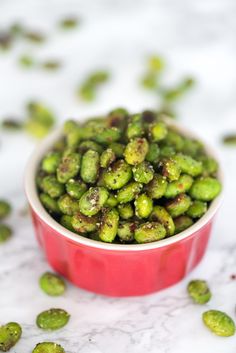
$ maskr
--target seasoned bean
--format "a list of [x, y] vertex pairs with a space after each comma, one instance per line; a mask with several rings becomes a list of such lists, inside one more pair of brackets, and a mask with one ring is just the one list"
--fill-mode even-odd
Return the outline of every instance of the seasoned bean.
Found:
[[134, 200], [141, 190], [143, 186], [142, 185], [141, 183], [135, 182], [131, 182], [119, 190], [117, 194], [117, 199], [118, 203], [126, 203], [131, 201]]
[[152, 199], [145, 194], [140, 194], [136, 199], [134, 203], [135, 205], [135, 213], [138, 218], [148, 218], [148, 217], [152, 211], [153, 207], [153, 203]]
[[138, 227], [135, 230], [134, 236], [135, 240], [139, 243], [146, 243], [155, 241], [163, 239], [166, 235], [166, 231], [164, 227], [164, 226], [157, 222], [148, 222], [143, 224], [142, 224]]
[[79, 207], [79, 202], [75, 199], [66, 194], [62, 196], [61, 196], [59, 200], [58, 201], [58, 206], [61, 212], [64, 214], [71, 216], [78, 211]]
[[153, 166], [149, 163], [145, 161], [137, 165], [132, 168], [133, 173], [133, 177], [135, 181], [145, 184], [147, 184], [152, 180], [154, 175], [154, 171]]
[[109, 193], [109, 196], [107, 200], [104, 205], [106, 207], [111, 207], [109, 208], [116, 207], [118, 203], [116, 196], [111, 193]]
[[190, 296], [195, 303], [200, 304], [204, 304], [208, 302], [211, 298], [211, 292], [208, 286], [206, 281], [202, 280], [191, 280], [193, 281], [189, 282], [187, 289]]
[[141, 137], [144, 133], [144, 129], [143, 127], [141, 114], [139, 114], [131, 116], [130, 121], [127, 127], [127, 137], [129, 140], [137, 137]]
[[2, 326], [0, 326], [0, 351], [6, 352], [10, 350], [13, 346], [14, 347], [21, 337], [22, 333], [22, 331], [21, 327], [18, 323], [14, 322], [10, 322]]
[[126, 220], [133, 217], [134, 213], [133, 207], [132, 207], [131, 203], [127, 203], [123, 204], [119, 204], [118, 207], [119, 214], [122, 219], [126, 219]]
[[47, 155], [46, 155], [42, 161], [42, 170], [49, 174], [57, 173], [56, 172], [57, 168], [58, 168], [61, 158], [61, 154], [57, 152], [52, 152]]
[[78, 174], [80, 168], [80, 164], [81, 158], [80, 154], [72, 152], [63, 157], [57, 169], [57, 177], [59, 182], [61, 183], [65, 183], [70, 179], [74, 177]]
[[166, 137], [168, 131], [166, 125], [162, 122], [157, 122], [155, 123], [150, 125], [149, 128], [149, 134], [152, 141], [157, 142], [161, 141], [162, 140]]
[[134, 233], [136, 226], [135, 222], [129, 222], [125, 221], [127, 222], [120, 222], [118, 228], [117, 233], [120, 240], [122, 242], [128, 243], [133, 241], [134, 239]]
[[185, 213], [189, 208], [191, 204], [191, 200], [189, 196], [185, 194], [180, 194], [173, 199], [166, 202], [166, 208], [167, 210], [173, 218], [177, 217]]
[[61, 328], [65, 326], [68, 322], [70, 318], [70, 316], [65, 310], [61, 309], [54, 309], [54, 308], [45, 311], [39, 314], [36, 319], [36, 323], [38, 327], [44, 330], [56, 330]]
[[39, 196], [40, 199], [43, 205], [48, 211], [49, 213], [56, 214], [60, 214], [60, 209], [56, 200], [52, 198], [48, 195], [44, 193], [41, 193]]
[[92, 216], [96, 214], [100, 211], [107, 200], [109, 196], [109, 193], [106, 188], [102, 187], [91, 187], [88, 191], [83, 194], [79, 201], [79, 208], [80, 212], [86, 216]]
[[150, 142], [148, 151], [146, 155], [146, 160], [153, 163], [157, 163], [158, 161], [158, 160], [160, 153], [160, 149], [157, 143], [151, 143]]
[[164, 207], [160, 206], [154, 206], [153, 210], [150, 216], [150, 220], [153, 221], [161, 223], [165, 228], [166, 230], [167, 236], [172, 236], [175, 232], [175, 225], [173, 220], [169, 213], [168, 213]]
[[179, 179], [181, 171], [179, 166], [177, 162], [172, 158], [168, 158], [161, 160], [161, 161], [159, 165], [161, 170], [161, 174], [165, 177], [170, 181], [174, 181]]
[[210, 310], [203, 313], [202, 318], [205, 325], [214, 333], [219, 336], [227, 337], [232, 336], [235, 334], [235, 324], [233, 320], [225, 313], [221, 311], [215, 310]]
[[218, 196], [221, 191], [221, 186], [220, 182], [216, 179], [211, 177], [201, 177], [203, 178], [196, 179], [193, 184], [189, 192], [190, 196], [194, 199], [207, 202], [211, 201], [217, 196]]
[[63, 295], [66, 289], [66, 285], [65, 282], [61, 277], [54, 273], [48, 272], [46, 272], [40, 277], [39, 282], [40, 287], [47, 295], [52, 296], [58, 296]]
[[65, 353], [65, 351], [62, 346], [53, 342], [41, 342], [43, 343], [38, 343], [33, 350], [32, 353]]
[[81, 142], [78, 149], [81, 154], [83, 154], [89, 150], [91, 150], [95, 151], [100, 154], [103, 152], [103, 147], [97, 143], [93, 141], [89, 140], [88, 140]]
[[148, 152], [148, 148], [149, 148], [147, 140], [144, 138], [135, 138], [134, 140], [130, 141], [127, 145], [125, 149], [124, 154], [125, 159], [128, 164], [135, 165], [140, 163], [143, 162]]
[[92, 150], [88, 150], [83, 156], [82, 158], [81, 165], [80, 175], [83, 181], [87, 183], [95, 183], [98, 177], [99, 173], [99, 156], [98, 152]]
[[117, 210], [113, 208], [114, 209], [108, 209], [104, 211], [102, 219], [101, 224], [99, 231], [99, 236], [102, 241], [107, 242], [112, 242], [115, 238], [117, 233], [119, 221], [119, 214]]
[[60, 219], [60, 224], [66, 228], [71, 231], [74, 231], [74, 228], [72, 226], [72, 216], [67, 215], [63, 215]]
[[206, 213], [207, 209], [207, 203], [205, 202], [199, 201], [197, 200], [193, 202], [189, 208], [186, 214], [190, 217], [193, 218], [199, 218], [203, 216]]
[[72, 226], [76, 232], [81, 233], [88, 233], [93, 232], [97, 229], [97, 225], [98, 219], [95, 217], [97, 216], [89, 217], [84, 215], [79, 212], [78, 212], [72, 216]]
[[148, 196], [152, 198], [153, 199], [158, 199], [164, 196], [165, 193], [167, 188], [167, 183], [166, 178], [158, 174], [155, 174], [153, 179], [147, 184], [147, 188], [146, 188]]
[[185, 173], [195, 177], [201, 174], [203, 170], [202, 162], [198, 161], [194, 159], [190, 156], [187, 156], [182, 154], [178, 154], [173, 157], [173, 158], [177, 163], [180, 168], [182, 173]]
[[101, 155], [100, 160], [100, 164], [102, 168], [107, 168], [111, 163], [115, 161], [116, 157], [116, 156], [112, 149], [110, 148], [106, 149]]
[[185, 215], [180, 215], [182, 216], [179, 216], [174, 219], [175, 229], [175, 234], [179, 233], [190, 227], [193, 223], [193, 221], [190, 217]]
[[182, 174], [179, 178], [178, 180], [168, 183], [166, 191], [164, 195], [167, 198], [173, 198], [180, 194], [180, 193], [184, 193], [188, 191], [191, 187], [193, 182], [193, 178], [189, 175], [185, 174]]
[[123, 160], [117, 160], [119, 161], [113, 163], [103, 174], [103, 180], [107, 188], [114, 190], [116, 190], [122, 188], [132, 177], [132, 170], [130, 166]]
[[87, 191], [87, 185], [83, 182], [79, 180], [71, 179], [66, 183], [66, 190], [69, 195], [74, 198], [78, 200], [80, 199], [83, 194]]
[[42, 190], [51, 197], [53, 198], [57, 198], [63, 194], [65, 190], [64, 185], [58, 182], [55, 176], [50, 175], [45, 177], [44, 177], [42, 181]]

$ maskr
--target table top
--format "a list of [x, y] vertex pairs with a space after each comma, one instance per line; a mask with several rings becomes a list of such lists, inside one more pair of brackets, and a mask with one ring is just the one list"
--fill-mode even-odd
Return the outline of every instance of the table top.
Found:
[[[30, 353], [37, 342], [49, 340], [61, 343], [67, 353], [141, 353], [145, 352], [176, 353], [190, 352], [213, 353], [235, 353], [235, 338], [222, 338], [214, 336], [202, 325], [201, 313], [209, 308], [223, 310], [235, 318], [235, 299], [236, 281], [231, 278], [236, 272], [236, 259], [235, 200], [236, 150], [222, 145], [220, 140], [222, 135], [236, 128], [236, 103], [235, 99], [236, 79], [235, 60], [236, 48], [235, 37], [235, 2], [231, 0], [219, 1], [202, 0], [195, 2], [167, 0], [123, 0], [119, 2], [104, 0], [98, 2], [77, 0], [20, 0], [1, 0], [0, 25], [5, 26], [16, 20], [24, 21], [27, 25], [43, 29], [49, 36], [47, 43], [40, 47], [32, 47], [19, 43], [8, 53], [0, 54], [0, 118], [7, 115], [22, 116], [25, 103], [32, 98], [39, 99], [51, 106], [58, 116], [58, 124], [69, 117], [81, 118], [86, 116], [106, 112], [117, 106], [123, 106], [133, 111], [157, 107], [158, 98], [139, 87], [138, 80], [144, 70], [146, 56], [152, 53], [161, 53], [167, 60], [169, 69], [166, 75], [166, 81], [171, 84], [189, 74], [197, 78], [197, 86], [177, 107], [179, 119], [184, 125], [199, 135], [216, 149], [225, 172], [224, 201], [215, 223], [207, 253], [199, 266], [181, 283], [159, 293], [143, 297], [117, 299], [100, 296], [79, 289], [71, 285], [63, 297], [49, 298], [38, 288], [38, 277], [50, 268], [36, 242], [29, 215], [23, 215], [26, 203], [23, 187], [23, 175], [26, 162], [35, 145], [35, 141], [22, 133], [11, 134], [0, 131], [0, 197], [5, 197], [12, 202], [14, 209], [9, 221], [14, 230], [14, 235], [10, 241], [0, 247], [0, 301], [1, 323], [12, 321], [21, 322], [23, 329], [22, 339], [10, 352], [15, 353]], [[100, 92], [97, 100], [90, 104], [81, 103], [76, 97], [75, 89], [86, 73], [98, 68], [108, 68], [112, 74], [111, 80]], [[72, 314], [70, 322], [64, 329], [50, 333], [41, 332], [35, 325], [35, 318], [38, 313], [50, 307], [64, 308]], [[43, 60], [49, 56], [61, 59], [64, 65], [57, 73], [45, 73], [39, 70], [22, 70], [17, 64], [18, 56], [29, 53]], [[213, 298], [205, 307], [193, 305], [186, 292], [186, 285], [191, 278], [203, 278], [208, 281], [213, 293]], [[55, 28], [57, 20], [65, 14], [77, 14], [81, 19], [81, 27], [69, 34]]]

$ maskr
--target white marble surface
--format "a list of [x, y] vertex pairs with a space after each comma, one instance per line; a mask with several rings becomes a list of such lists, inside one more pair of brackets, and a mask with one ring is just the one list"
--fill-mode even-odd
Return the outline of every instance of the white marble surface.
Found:
[[[98, 112], [104, 112], [117, 105], [123, 105], [132, 110], [157, 106], [155, 97], [143, 91], [137, 84], [138, 76], [142, 73], [145, 56], [151, 53], [161, 53], [168, 58], [170, 69], [165, 80], [172, 83], [184, 74], [194, 74], [198, 80], [198, 85], [178, 109], [183, 123], [201, 136], [218, 150], [226, 176], [225, 185], [225, 200], [217, 219], [207, 254], [201, 264], [185, 281], [163, 292], [144, 297], [123, 299], [108, 298], [91, 294], [70, 285], [65, 295], [60, 298], [49, 298], [39, 291], [37, 280], [41, 273], [49, 268], [36, 243], [29, 217], [20, 217], [19, 212], [25, 205], [23, 186], [23, 172], [26, 161], [34, 146], [34, 142], [21, 134], [12, 135], [0, 133], [0, 196], [10, 198], [14, 206], [14, 211], [9, 221], [15, 231], [14, 238], [0, 248], [0, 324], [12, 320], [19, 321], [23, 327], [23, 337], [11, 353], [30, 353], [35, 344], [44, 340], [53, 340], [62, 344], [67, 353], [157, 353], [197, 353], [235, 353], [236, 338], [217, 338], [206, 330], [201, 321], [201, 313], [207, 308], [215, 308], [226, 311], [235, 318], [236, 282], [230, 279], [231, 274], [236, 273], [236, 231], [235, 227], [236, 165], [236, 150], [222, 147], [219, 142], [221, 134], [236, 129], [236, 76], [235, 61], [236, 53], [235, 30], [236, 3], [232, 0], [201, 0], [197, 1], [181, 0], [96, 0], [0, 0], [0, 25], [4, 26], [17, 19], [25, 21], [28, 25], [42, 28], [51, 34], [48, 43], [38, 48], [32, 48], [22, 44], [17, 45], [11, 53], [0, 56], [0, 116], [15, 114], [21, 116], [25, 102], [30, 98], [39, 98], [51, 105], [62, 121], [69, 116], [79, 117]], [[82, 80], [83, 75], [96, 67], [110, 68], [113, 75], [111, 82], [102, 90], [97, 101], [91, 105], [82, 104], [74, 96], [75, 85]], [[52, 307], [63, 307], [73, 315], [67, 327], [55, 333], [44, 333], [35, 327], [35, 317], [40, 311]], [[50, 56], [62, 58], [65, 67], [57, 73], [47, 75], [39, 71], [23, 72], [16, 64], [17, 56], [27, 51], [42, 59]], [[192, 277], [202, 277], [208, 280], [213, 292], [213, 300], [204, 308], [192, 304], [186, 294], [186, 283]], [[77, 13], [83, 20], [80, 30], [68, 34], [55, 30], [55, 23], [62, 14]]]

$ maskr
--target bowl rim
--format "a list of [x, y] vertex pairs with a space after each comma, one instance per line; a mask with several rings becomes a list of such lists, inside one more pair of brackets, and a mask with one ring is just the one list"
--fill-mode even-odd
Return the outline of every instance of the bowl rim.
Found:
[[[43, 141], [39, 142], [30, 157], [26, 166], [24, 180], [25, 192], [29, 203], [34, 212], [49, 226], [66, 238], [76, 243], [95, 248], [111, 251], [141, 251], [159, 248], [173, 244], [183, 240], [191, 236], [206, 225], [213, 217], [219, 208], [223, 198], [223, 189], [221, 192], [213, 201], [204, 216], [202, 217], [191, 226], [185, 230], [171, 237], [165, 238], [161, 240], [153, 242], [140, 244], [119, 244], [100, 242], [77, 234], [67, 229], [61, 225], [55, 220], [52, 217], [45, 209], [41, 203], [37, 192], [35, 180], [36, 172], [40, 162], [47, 151], [49, 151], [53, 143], [58, 139], [62, 132], [62, 127], [56, 129], [46, 137]], [[200, 140], [201, 142], [203, 141], [181, 124], [177, 122], [173, 122], [172, 119], [165, 118], [165, 120], [168, 125], [177, 129], [186, 136]], [[218, 161], [216, 154], [208, 144], [204, 143], [204, 146], [208, 155], [213, 157]], [[218, 177], [223, 185], [223, 174], [219, 164]]]

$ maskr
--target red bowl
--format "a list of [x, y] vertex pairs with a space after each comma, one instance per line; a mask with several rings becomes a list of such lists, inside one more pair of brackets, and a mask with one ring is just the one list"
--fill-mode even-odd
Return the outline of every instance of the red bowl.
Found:
[[[26, 194], [30, 205], [33, 222], [37, 238], [51, 267], [77, 286], [90, 291], [110, 296], [134, 296], [152, 293], [168, 287], [182, 280], [201, 260], [206, 250], [214, 217], [222, 199], [221, 194], [213, 201], [205, 215], [188, 229], [172, 237], [155, 242], [144, 244], [111, 244], [95, 241], [76, 234], [68, 230], [55, 221], [46, 211], [39, 200], [35, 183], [35, 178], [38, 166], [43, 156], [50, 148], [55, 140], [59, 138], [61, 130], [54, 132], [42, 142], [33, 154], [26, 169], [25, 182]], [[179, 127], [184, 134], [193, 137], [188, 131]], [[207, 147], [208, 154], [213, 155], [211, 150]]]

